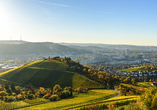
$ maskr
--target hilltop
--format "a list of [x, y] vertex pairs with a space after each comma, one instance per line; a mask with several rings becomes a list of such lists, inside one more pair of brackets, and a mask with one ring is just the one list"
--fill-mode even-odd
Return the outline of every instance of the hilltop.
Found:
[[81, 49], [75, 49], [71, 47], [61, 45], [56, 43], [50, 42], [33, 42], [17, 41], [0, 41], [0, 55], [11, 55], [28, 54], [42, 54], [40, 53], [57, 54], [67, 53], [69, 52], [79, 54], [89, 53], [91, 52]]
[[43, 59], [25, 64], [17, 68], [1, 73], [0, 76], [1, 77], [5, 79], [22, 83], [27, 84], [31, 83], [35, 86], [40, 86], [53, 88], [55, 84], [59, 84], [62, 87], [70, 86], [74, 88], [81, 86], [85, 88], [104, 88], [104, 86], [103, 85], [93, 81], [71, 70], [68, 65], [59, 60], [57, 60], [54, 58], [51, 58], [47, 59]]

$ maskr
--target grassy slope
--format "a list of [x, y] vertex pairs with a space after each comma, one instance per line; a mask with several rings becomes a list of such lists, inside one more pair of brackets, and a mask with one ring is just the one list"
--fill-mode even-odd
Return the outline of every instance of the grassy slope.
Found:
[[19, 67], [0, 74], [0, 77], [13, 81], [19, 82], [27, 84], [31, 83], [35, 86], [40, 86], [53, 88], [55, 84], [58, 84], [62, 86], [60, 87], [71, 86], [74, 88], [81, 86], [85, 88], [103, 88], [103, 85], [100, 84], [83, 77], [79, 74], [73, 72], [66, 66], [61, 62], [54, 60], [51, 59], [47, 60], [41, 59], [43, 60], [40, 60], [23, 65]]
[[143, 67], [138, 67], [126, 69], [120, 70], [117, 72], [125, 71], [125, 72], [138, 71], [147, 71], [149, 69], [145, 69], [145, 66], [141, 66]]
[[138, 82], [137, 85], [141, 87], [147, 88], [152, 87], [151, 83], [152, 85], [152, 82]]
[[[100, 101], [90, 103], [79, 105], [73, 106], [69, 106], [71, 107], [65, 108], [63, 106], [62, 110], [79, 110], [85, 107], [93, 105], [100, 105], [107, 104], [115, 102], [116, 104], [116, 102], [120, 102], [123, 101], [121, 102], [132, 100], [137, 100], [138, 97], [136, 96], [117, 96], [119, 97], [115, 97]], [[125, 106], [125, 103], [124, 104]]]
[[149, 88], [138, 86], [136, 86], [131, 84], [119, 83], [122, 85], [127, 87], [131, 87], [135, 89], [143, 91], [144, 90], [145, 91]]
[[117, 93], [117, 92], [113, 90], [107, 91], [109, 90], [96, 90], [94, 91], [89, 91], [86, 93], [82, 93], [78, 95], [73, 98], [64, 99], [57, 101], [52, 102], [44, 104], [42, 104], [30, 107], [23, 108], [23, 110], [32, 109], [50, 109], [54, 110], [53, 109], [57, 110], [63, 108], [61, 107], [65, 108], [63, 107], [75, 106], [79, 104], [84, 104], [93, 102], [103, 100], [107, 98], [108, 96], [112, 95], [116, 95]]

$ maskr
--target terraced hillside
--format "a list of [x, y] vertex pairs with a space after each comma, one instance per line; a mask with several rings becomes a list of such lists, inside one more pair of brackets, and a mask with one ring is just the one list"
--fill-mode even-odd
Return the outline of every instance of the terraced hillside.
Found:
[[59, 61], [51, 59], [44, 59], [36, 61], [26, 64], [25, 64], [19, 67], [5, 72], [0, 74], [0, 77], [5, 79], [22, 83], [27, 84], [31, 83], [35, 86], [40, 86], [53, 88], [55, 84], [59, 84], [61, 87], [70, 86], [74, 88], [81, 86], [84, 88], [104, 88], [104, 86], [103, 85], [96, 82], [90, 80], [79, 74], [72, 71], [63, 63]]

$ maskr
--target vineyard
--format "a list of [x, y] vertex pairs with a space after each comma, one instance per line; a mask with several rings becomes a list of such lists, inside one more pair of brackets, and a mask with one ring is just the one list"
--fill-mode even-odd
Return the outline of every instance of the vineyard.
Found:
[[80, 110], [78, 109], [83, 110], [86, 108], [90, 108], [90, 107], [94, 108], [94, 106], [105, 109], [108, 109], [107, 105], [112, 102], [113, 104], [113, 101], [116, 105], [120, 106], [129, 104], [131, 102], [136, 102], [137, 100], [137, 96], [118, 96], [120, 97], [116, 97], [105, 100], [100, 101], [92, 103], [85, 104], [77, 106], [69, 107], [62, 110], [67, 110], [71, 109], [74, 110], [75, 109]]
[[109, 92], [108, 90], [100, 90], [100, 93], [99, 90], [95, 90], [98, 92], [90, 91], [86, 92], [88, 93], [82, 93], [77, 95], [72, 98], [64, 99], [57, 101], [47, 103], [38, 105], [25, 108], [20, 109], [22, 110], [31, 109], [61, 109], [72, 106], [72, 107], [75, 106], [81, 105], [89, 103], [91, 103], [99, 101], [104, 100], [117, 94], [118, 93], [113, 90], [111, 90], [110, 89], [110, 94], [106, 94]]
[[16, 68], [5, 72], [0, 74], [0, 77], [5, 79], [8, 80], [17, 82], [25, 84], [29, 84], [30, 83], [38, 87], [49, 87], [51, 88], [56, 85], [54, 84], [59, 84], [62, 88], [67, 86], [71, 86], [72, 88], [76, 88], [80, 86], [81, 86], [84, 88], [103, 88], [105, 87], [101, 84], [91, 80], [83, 76], [72, 71], [63, 63], [53, 59], [43, 59], [41, 60], [40, 60], [28, 63]]

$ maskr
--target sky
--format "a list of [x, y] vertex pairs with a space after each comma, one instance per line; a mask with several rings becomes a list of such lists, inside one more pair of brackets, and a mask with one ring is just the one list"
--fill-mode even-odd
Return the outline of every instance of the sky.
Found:
[[148, 45], [157, 46], [157, 30], [156, 32], [157, 26], [157, 1], [155, 0], [0, 0], [0, 40], [23, 40], [33, 42], [53, 42], [57, 43], [61, 42], [70, 43], [93, 43], [116, 44], [120, 44], [143, 45]]

